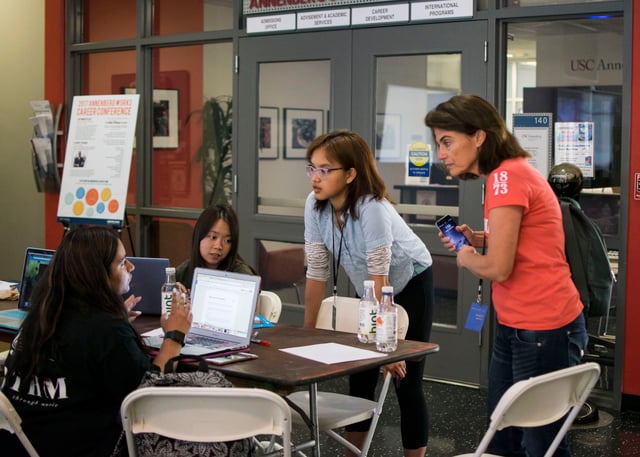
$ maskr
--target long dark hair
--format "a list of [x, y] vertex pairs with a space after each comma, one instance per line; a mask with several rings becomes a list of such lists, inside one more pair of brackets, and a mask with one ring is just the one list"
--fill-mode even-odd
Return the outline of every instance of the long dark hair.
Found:
[[[14, 363], [12, 367], [26, 379], [39, 372], [50, 357], [54, 359], [57, 352], [57, 332], [63, 315], [71, 308], [69, 312], [90, 314], [100, 310], [117, 316], [127, 321], [127, 312], [119, 292], [114, 290], [111, 280], [111, 266], [117, 254], [119, 239], [114, 229], [104, 227], [77, 228], [65, 234], [44, 275], [35, 286], [31, 298], [32, 306], [20, 330]], [[143, 347], [142, 342], [138, 336], [138, 343]]]
[[[479, 130], [483, 130], [486, 134], [486, 139], [480, 147], [478, 155], [478, 167], [481, 174], [486, 175], [499, 166], [503, 160], [518, 157], [530, 157], [529, 153], [522, 148], [514, 135], [509, 132], [503, 119], [495, 107], [481, 97], [473, 95], [458, 95], [440, 104], [426, 115], [425, 123], [433, 132], [435, 128], [457, 132], [472, 136]], [[479, 177], [470, 173], [466, 173], [459, 176], [460, 179], [471, 179]]]
[[237, 216], [231, 206], [223, 204], [219, 204], [207, 208], [201, 213], [195, 225], [192, 236], [192, 249], [190, 259], [190, 266], [192, 270], [197, 267], [208, 268], [207, 264], [200, 254], [200, 243], [202, 239], [206, 237], [214, 224], [221, 220], [228, 224], [231, 236], [231, 248], [228, 255], [221, 262], [218, 267], [219, 270], [233, 271], [235, 266], [240, 263], [246, 263], [238, 253], [239, 237], [239, 224]]
[[[393, 203], [387, 192], [385, 183], [378, 173], [374, 156], [366, 141], [357, 133], [347, 130], [336, 130], [322, 135], [313, 140], [306, 152], [306, 158], [310, 163], [313, 152], [322, 147], [330, 160], [337, 162], [345, 169], [353, 168], [358, 172], [355, 178], [348, 186], [347, 195], [344, 208], [336, 208], [337, 210], [348, 211], [355, 220], [359, 217], [354, 210], [359, 200], [370, 195], [376, 200], [386, 199]], [[316, 200], [315, 209], [321, 211], [327, 206], [329, 200]]]

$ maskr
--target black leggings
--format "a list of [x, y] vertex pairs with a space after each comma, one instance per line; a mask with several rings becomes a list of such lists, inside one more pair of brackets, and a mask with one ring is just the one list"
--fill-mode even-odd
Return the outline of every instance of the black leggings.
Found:
[[[423, 390], [422, 381], [425, 363], [425, 357], [418, 361], [406, 361], [407, 374], [396, 389], [400, 410], [401, 424], [400, 422], [403, 447], [407, 449], [416, 449], [427, 445], [429, 424], [428, 419], [428, 412]], [[405, 288], [394, 297], [394, 301], [406, 309], [409, 317], [409, 325], [406, 340], [429, 342], [433, 318], [434, 296], [432, 269], [430, 268], [412, 278]], [[349, 377], [349, 395], [374, 400], [379, 374], [378, 368], [354, 374]], [[370, 420], [347, 426], [347, 431], [368, 431], [370, 424]]]

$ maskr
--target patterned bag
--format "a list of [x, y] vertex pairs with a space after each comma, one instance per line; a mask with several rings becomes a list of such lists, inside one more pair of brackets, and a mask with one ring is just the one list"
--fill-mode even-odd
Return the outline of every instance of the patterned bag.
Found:
[[[201, 443], [178, 440], [151, 433], [141, 433], [135, 435], [138, 456], [143, 457], [168, 456], [175, 457], [253, 457], [255, 453], [250, 438], [227, 442], [221, 442]], [[233, 387], [232, 383], [227, 380], [223, 374], [215, 370], [209, 370], [207, 363], [203, 360], [199, 360], [199, 368], [194, 370], [194, 365], [181, 363], [186, 359], [174, 358], [167, 363], [168, 368], [173, 361], [178, 361], [177, 372], [147, 372], [139, 387], [161, 386], [226, 387]]]

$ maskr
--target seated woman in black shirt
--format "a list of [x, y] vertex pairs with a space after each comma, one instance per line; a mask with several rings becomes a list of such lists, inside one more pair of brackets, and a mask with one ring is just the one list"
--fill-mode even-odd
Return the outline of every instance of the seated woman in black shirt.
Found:
[[[182, 346], [179, 342], [166, 338], [155, 358], [149, 356], [140, 337], [129, 322], [127, 309], [120, 296], [128, 291], [134, 267], [126, 258], [125, 250], [115, 231], [105, 227], [92, 227], [73, 230], [65, 235], [44, 277], [37, 283], [32, 296], [32, 307], [12, 345], [6, 364], [6, 376], [2, 391], [9, 399], [23, 420], [23, 430], [41, 456], [111, 456], [121, 431], [119, 408], [124, 397], [138, 386], [145, 372], [152, 369], [162, 370], [169, 359], [179, 354]], [[174, 294], [172, 313], [159, 319], [164, 332], [173, 330], [188, 333], [192, 319], [189, 301], [179, 294]], [[17, 439], [6, 431], [0, 431], [0, 447], [3, 455], [21, 455], [23, 451]]]

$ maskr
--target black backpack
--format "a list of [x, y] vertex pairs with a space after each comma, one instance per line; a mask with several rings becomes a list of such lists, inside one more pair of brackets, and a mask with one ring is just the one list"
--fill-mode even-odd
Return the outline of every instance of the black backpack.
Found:
[[565, 237], [565, 249], [573, 280], [579, 292], [588, 317], [600, 317], [608, 314], [613, 284], [615, 278], [610, 265], [606, 246], [599, 228], [582, 210], [575, 200], [565, 197], [559, 197], [561, 207]]

